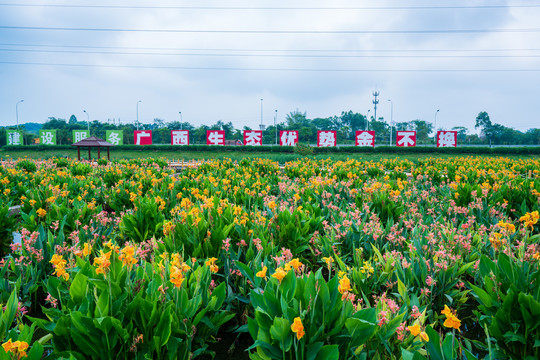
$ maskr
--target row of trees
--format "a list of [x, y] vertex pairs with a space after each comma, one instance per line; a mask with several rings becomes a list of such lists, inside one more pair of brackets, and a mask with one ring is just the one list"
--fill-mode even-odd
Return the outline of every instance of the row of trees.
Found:
[[[333, 117], [308, 119], [305, 112], [295, 111], [288, 113], [285, 122], [272, 126], [267, 127], [263, 134], [263, 144], [276, 144], [276, 133], [282, 130], [299, 130], [299, 142], [311, 144], [317, 143], [317, 130], [336, 130], [338, 143], [343, 144], [354, 144], [355, 130], [363, 130], [367, 129], [376, 131], [376, 145], [395, 143], [395, 132], [399, 130], [413, 130], [417, 132], [417, 144], [434, 144], [434, 134], [433, 123], [418, 119], [407, 122], [396, 122], [392, 127], [381, 117], [377, 119], [349, 111]], [[451, 129], [458, 132], [458, 143], [465, 145], [495, 144], [500, 145], [540, 145], [540, 129], [531, 129], [524, 133], [492, 122], [486, 112], [481, 112], [476, 119], [476, 127], [481, 130], [480, 137], [476, 134], [469, 134], [467, 127], [455, 127]], [[227, 140], [243, 140], [243, 130], [252, 130], [248, 126], [237, 130], [231, 122], [218, 121], [211, 126], [203, 125], [196, 127], [189, 123], [176, 121], [167, 123], [161, 119], [154, 119], [153, 124], [140, 124], [139, 130], [153, 130], [153, 144], [170, 144], [170, 131], [179, 129], [190, 130], [190, 144], [206, 144], [206, 130], [224, 130]], [[57, 144], [72, 144], [72, 130], [82, 130], [87, 129], [87, 121], [80, 122], [73, 114], [68, 121], [52, 117], [43, 125], [42, 129], [57, 129]], [[137, 128], [132, 124], [113, 124], [95, 120], [90, 123], [91, 136], [104, 138], [106, 130], [124, 130], [124, 144], [133, 144], [133, 131]], [[32, 143], [37, 134], [25, 131], [24, 135], [26, 144]], [[0, 132], [0, 145], [6, 145], [5, 127]]]

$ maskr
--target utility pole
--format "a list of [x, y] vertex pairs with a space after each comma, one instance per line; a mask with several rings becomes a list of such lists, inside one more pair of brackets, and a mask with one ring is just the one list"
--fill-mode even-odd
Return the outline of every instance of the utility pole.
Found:
[[275, 137], [275, 143], [277, 147], [278, 144], [278, 130], [276, 126], [277, 116], [278, 111], [276, 108], [275, 113], [274, 121]]
[[437, 114], [438, 114], [440, 110], [438, 109], [437, 109], [434, 116], [434, 138], [435, 146], [437, 143], [437, 130], [436, 126], [437, 118]]
[[136, 126], [137, 130], [139, 130], [139, 103], [140, 103], [143, 101], [139, 100], [136, 105], [136, 112], [137, 118], [136, 123], [137, 121]]
[[388, 99], [388, 100], [391, 104], [391, 112], [390, 129], [390, 137], [389, 146], [393, 145], [392, 144], [392, 131], [393, 115], [393, 103], [391, 99]]
[[89, 135], [87, 136], [90, 136], [90, 129], [89, 116], [88, 112], [85, 110], [82, 111], [87, 115], [87, 119], [88, 131]]
[[180, 130], [182, 130], [182, 112], [179, 112], [180, 118]]
[[373, 92], [374, 100], [372, 101], [374, 105], [374, 118], [376, 122], [377, 120], [377, 106], [379, 103], [378, 97], [380, 93], [379, 91], [375, 91]]
[[263, 100], [262, 98], [260, 99], [261, 103], [261, 119], [260, 130], [264, 131], [263, 118]]

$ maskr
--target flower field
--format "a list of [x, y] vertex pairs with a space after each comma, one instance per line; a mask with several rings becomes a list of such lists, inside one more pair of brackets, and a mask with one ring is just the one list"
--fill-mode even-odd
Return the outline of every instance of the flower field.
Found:
[[[270, 160], [213, 160], [177, 173], [163, 160], [123, 160], [99, 165], [62, 159], [39, 161], [24, 159], [5, 162], [0, 168], [0, 300], [2, 304], [0, 324], [0, 359], [189, 359], [193, 358], [310, 359], [540, 359], [540, 159], [464, 158], [384, 161], [374, 162], [315, 160], [306, 159], [279, 164]], [[8, 216], [9, 208], [21, 204], [19, 216]], [[21, 233], [20, 242], [12, 243], [12, 232]]]

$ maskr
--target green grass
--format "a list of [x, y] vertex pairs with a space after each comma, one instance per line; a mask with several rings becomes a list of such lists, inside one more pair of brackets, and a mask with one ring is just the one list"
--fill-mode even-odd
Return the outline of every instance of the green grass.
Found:
[[[235, 160], [239, 160], [245, 158], [259, 158], [270, 159], [281, 163], [302, 158], [302, 156], [295, 154], [255, 153], [236, 152], [232, 151], [224, 152], [189, 152], [167, 151], [131, 151], [113, 150], [110, 154], [112, 160], [154, 157], [152, 158], [164, 157], [168, 159], [179, 160], [219, 159], [228, 158]], [[384, 153], [364, 154], [360, 153], [356, 154], [333, 154], [329, 153], [310, 156], [310, 158], [323, 159], [342, 160], [353, 159], [367, 161], [378, 161], [382, 159], [390, 159], [399, 158], [414, 161], [427, 158], [450, 158], [468, 156], [465, 154], [406, 154]], [[8, 151], [0, 150], [0, 159], [14, 158], [47, 159], [54, 157], [68, 157], [73, 159], [77, 158], [77, 150], [55, 150], [33, 151]], [[514, 159], [518, 159], [537, 158], [537, 155], [509, 155], [505, 156], [500, 156]], [[81, 158], [87, 159], [87, 151], [81, 152]], [[97, 160], [97, 151], [92, 151], [92, 158]], [[106, 152], [102, 152], [101, 155], [106, 158]], [[492, 157], [494, 155], [485, 155]]]

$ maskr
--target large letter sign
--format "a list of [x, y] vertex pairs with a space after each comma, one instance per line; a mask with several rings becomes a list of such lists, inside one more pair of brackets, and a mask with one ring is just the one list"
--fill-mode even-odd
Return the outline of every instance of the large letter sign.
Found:
[[369, 146], [374, 147], [375, 143], [375, 131], [356, 131], [356, 146]]
[[329, 147], [336, 146], [337, 135], [337, 131], [318, 131], [318, 135], [317, 146], [320, 147]]
[[135, 145], [152, 145], [152, 131], [150, 130], [134, 130], [134, 139]]
[[416, 131], [397, 131], [396, 136], [396, 145], [399, 147], [412, 147], [416, 146]]
[[244, 136], [244, 145], [254, 145], [261, 146], [262, 144], [262, 131], [260, 130], [244, 130], [243, 134]]
[[457, 131], [438, 131], [437, 134], [437, 147], [456, 147], [457, 145]]
[[6, 130], [7, 141], [7, 145], [22, 145], [23, 137], [22, 132], [17, 130]]
[[223, 130], [208, 130], [207, 133], [207, 145], [224, 145], [225, 143], [225, 131]]
[[189, 131], [187, 130], [171, 130], [171, 144], [174, 145], [189, 145]]
[[297, 130], [294, 130], [290, 131], [280, 131], [280, 146], [294, 146], [297, 144], [298, 140], [298, 132]]
[[76, 143], [89, 137], [89, 131], [87, 130], [74, 130], [72, 131], [73, 137], [73, 143]]
[[56, 145], [56, 130], [39, 130], [40, 143], [44, 145]]
[[123, 131], [121, 130], [106, 130], [106, 141], [114, 145], [122, 145], [123, 143]]

